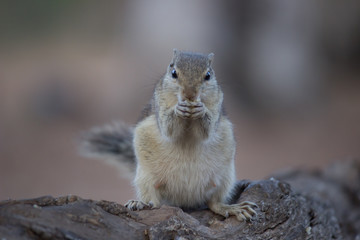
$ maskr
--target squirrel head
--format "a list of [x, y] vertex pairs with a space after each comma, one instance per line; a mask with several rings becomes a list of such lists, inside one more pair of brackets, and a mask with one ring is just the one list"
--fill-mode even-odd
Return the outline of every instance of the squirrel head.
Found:
[[173, 57], [169, 66], [166, 74], [163, 83], [167, 89], [171, 88], [177, 93], [178, 101], [188, 101], [192, 102], [197, 101], [201, 101], [201, 95], [206, 94], [206, 91], [213, 89], [217, 86], [217, 84], [214, 71], [211, 66], [214, 56], [213, 52], [207, 55], [198, 53], [194, 53], [181, 51], [174, 49]]

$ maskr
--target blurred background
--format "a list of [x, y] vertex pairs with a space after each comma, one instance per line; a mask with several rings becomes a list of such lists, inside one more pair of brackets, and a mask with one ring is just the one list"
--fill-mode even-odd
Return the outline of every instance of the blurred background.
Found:
[[360, 0], [305, 0], [261, 1], [255, 0], [233, 1], [173, 1], [157, 0], [97, 1], [45, 0], [23, 1], [12, 0], [0, 2], [0, 199], [36, 197], [42, 195], [59, 195], [75, 194], [85, 198], [113, 200], [122, 203], [135, 196], [129, 180], [121, 178], [113, 166], [79, 156], [77, 152], [77, 140], [82, 132], [94, 126], [118, 120], [135, 125], [143, 107], [151, 97], [154, 85], [164, 73], [171, 58], [173, 48], [206, 53], [215, 52], [214, 68], [225, 95], [225, 106], [234, 126], [237, 142], [237, 178], [260, 179], [280, 170], [297, 167], [315, 169], [337, 160], [360, 157]]

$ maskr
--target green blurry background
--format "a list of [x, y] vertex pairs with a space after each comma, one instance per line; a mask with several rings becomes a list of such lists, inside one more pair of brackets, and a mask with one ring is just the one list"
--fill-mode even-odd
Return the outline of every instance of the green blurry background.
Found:
[[135, 124], [143, 107], [151, 97], [154, 84], [162, 76], [172, 56], [172, 48], [215, 54], [214, 66], [218, 80], [224, 90], [227, 113], [233, 122], [237, 141], [237, 178], [259, 179], [282, 169], [297, 167], [313, 169], [334, 161], [360, 157], [360, 2], [356, 0], [306, 1], [283, 0], [267, 1], [250, 0], [242, 1], [148, 1], [142, 0], [122, 1], [24, 0], [24, 1], [0, 1], [0, 200], [11, 198], [25, 198], [47, 195], [77, 194], [85, 198], [104, 199], [122, 202], [135, 197], [129, 180], [120, 178], [116, 168], [97, 161], [83, 158], [77, 154], [77, 140], [81, 132], [93, 126], [120, 119], [130, 124]]

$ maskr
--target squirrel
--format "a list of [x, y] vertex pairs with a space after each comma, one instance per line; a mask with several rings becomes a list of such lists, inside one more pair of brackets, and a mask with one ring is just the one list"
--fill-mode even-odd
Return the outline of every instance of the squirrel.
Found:
[[163, 204], [180, 207], [184, 209], [196, 209], [206, 206], [212, 211], [227, 218], [231, 215], [235, 215], [239, 221], [249, 220], [258, 214], [254, 209], [258, 206], [251, 201], [235, 202], [245, 187], [241, 182], [236, 183], [234, 161], [236, 144], [231, 123], [224, 113], [223, 108], [223, 93], [215, 77], [215, 73], [211, 64], [214, 57], [213, 53], [206, 55], [198, 53], [186, 52], [174, 49], [172, 59], [163, 78], [156, 85], [153, 96], [148, 106], [144, 109], [142, 118], [133, 129], [121, 123], [116, 123], [102, 127], [95, 128], [85, 134], [83, 141], [85, 152], [98, 156], [109, 157], [126, 165], [134, 176], [134, 183], [139, 200], [130, 200], [124, 205], [130, 210], [140, 210], [146, 208], [159, 207]]

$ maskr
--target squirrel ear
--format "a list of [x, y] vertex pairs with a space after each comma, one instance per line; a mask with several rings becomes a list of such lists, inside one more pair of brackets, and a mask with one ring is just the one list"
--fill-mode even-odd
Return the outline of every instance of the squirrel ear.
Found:
[[170, 65], [174, 65], [175, 61], [176, 57], [177, 59], [178, 53], [179, 52], [175, 47], [173, 50], [173, 55]]
[[175, 47], [173, 50], [173, 56], [174, 58], [178, 55], [178, 51]]
[[214, 58], [214, 53], [210, 53], [209, 55], [208, 53], [208, 58], [209, 64], [210, 66]]

